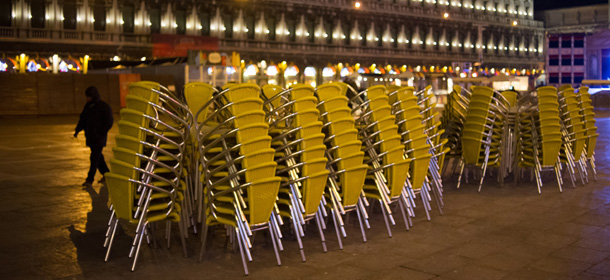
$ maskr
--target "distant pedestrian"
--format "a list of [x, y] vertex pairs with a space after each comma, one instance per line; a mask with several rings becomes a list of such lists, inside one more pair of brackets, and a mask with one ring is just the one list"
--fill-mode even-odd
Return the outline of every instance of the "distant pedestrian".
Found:
[[[108, 132], [114, 123], [111, 107], [105, 102], [100, 99], [100, 95], [96, 87], [92, 86], [86, 89], [85, 94], [87, 98], [87, 102], [84, 107], [75, 130], [74, 137], [76, 138], [79, 132], [85, 130], [86, 144], [91, 150], [89, 171], [86, 180], [81, 186], [91, 187], [97, 170], [103, 175], [110, 170], [109, 169], [101, 152], [106, 145]], [[105, 177], [101, 177], [100, 183], [105, 183]]]

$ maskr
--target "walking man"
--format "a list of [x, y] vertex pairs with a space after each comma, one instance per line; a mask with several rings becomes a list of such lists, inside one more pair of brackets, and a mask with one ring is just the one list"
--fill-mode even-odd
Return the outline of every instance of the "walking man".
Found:
[[[91, 187], [97, 170], [103, 175], [110, 170], [109, 169], [101, 152], [106, 145], [108, 132], [113, 124], [112, 108], [105, 102], [100, 99], [100, 95], [96, 87], [92, 86], [86, 89], [85, 94], [87, 98], [87, 102], [84, 107], [75, 130], [74, 137], [76, 137], [81, 130], [85, 130], [86, 144], [91, 149], [90, 160], [90, 167], [86, 181], [81, 185], [87, 187]], [[105, 183], [105, 177], [101, 177], [100, 183]]]

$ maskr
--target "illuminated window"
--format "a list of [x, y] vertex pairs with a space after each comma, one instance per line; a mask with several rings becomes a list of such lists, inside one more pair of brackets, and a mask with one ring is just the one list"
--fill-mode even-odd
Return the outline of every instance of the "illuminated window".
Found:
[[325, 77], [333, 77], [335, 75], [336, 71], [331, 67], [325, 67], [324, 69], [323, 67], [322, 76]]
[[315, 77], [316, 73], [316, 72], [315, 68], [310, 66], [311, 67], [306, 67], [304, 71], [304, 75], [308, 77]]
[[269, 76], [276, 76], [279, 72], [278, 68], [276, 67], [278, 66], [272, 65], [268, 67], [266, 73]]
[[252, 64], [251, 64], [247, 66], [244, 72], [244, 76], [255, 76], [258, 72], [258, 67], [256, 65]]
[[291, 66], [287, 67], [284, 73], [284, 76], [287, 77], [293, 77], [297, 75], [299, 71], [297, 67], [295, 66]]
[[346, 67], [345, 67], [343, 68], [342, 68], [340, 72], [340, 76], [343, 77], [347, 76], [351, 74], [350, 70]]

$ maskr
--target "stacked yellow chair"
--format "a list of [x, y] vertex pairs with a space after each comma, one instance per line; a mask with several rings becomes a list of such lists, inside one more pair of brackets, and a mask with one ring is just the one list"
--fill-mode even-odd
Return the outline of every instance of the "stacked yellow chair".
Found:
[[445, 135], [448, 140], [447, 146], [452, 150], [446, 155], [451, 158], [459, 158], [462, 156], [458, 153], [461, 149], [459, 138], [460, 138], [460, 134], [466, 115], [469, 98], [469, 91], [461, 88], [462, 87], [456, 85], [450, 93], [448, 97], [448, 100], [442, 113], [441, 121], [442, 125], [441, 127], [445, 130]]
[[[268, 134], [268, 127], [262, 107], [263, 103], [258, 85], [240, 84], [227, 88], [207, 102], [205, 106], [212, 106], [216, 109], [200, 123], [198, 129], [198, 146], [203, 173], [201, 177], [204, 196], [203, 203], [205, 208], [202, 226], [202, 245], [199, 259], [202, 260], [205, 250], [209, 227], [215, 225], [222, 225], [226, 227], [233, 244], [237, 244], [241, 255], [244, 272], [248, 274], [247, 262], [252, 260], [250, 249], [252, 245], [251, 238], [254, 231], [268, 229], [271, 237], [278, 265], [281, 264], [278, 251], [282, 250], [280, 227], [281, 220], [275, 210], [277, 197], [281, 178], [275, 176], [277, 163], [273, 160], [274, 152], [271, 148], [271, 138]], [[198, 112], [203, 112], [207, 108], [200, 108]]]
[[[503, 174], [498, 174], [502, 179], [508, 175], [508, 174], [513, 172], [516, 152], [516, 115], [518, 111], [518, 104], [519, 94], [517, 91], [507, 90], [502, 92], [497, 96], [503, 100], [507, 108], [504, 120], [498, 120], [505, 122], [502, 132], [503, 132], [502, 140], [506, 142], [502, 143], [504, 147], [502, 157]], [[501, 127], [501, 125], [496, 125], [496, 127]]]
[[410, 159], [405, 159], [405, 150], [398, 132], [398, 127], [395, 123], [395, 117], [392, 112], [385, 86], [373, 86], [362, 92], [357, 94], [351, 99], [352, 103], [358, 105], [351, 111], [360, 113], [356, 122], [364, 147], [368, 164], [373, 168], [368, 171], [365, 183], [364, 190], [365, 196], [379, 201], [389, 235], [392, 236], [390, 226], [395, 224], [392, 214], [391, 205], [396, 202], [401, 211], [406, 228], [409, 229], [411, 216], [413, 216], [413, 210], [405, 189], [409, 168]]
[[562, 191], [562, 180], [560, 170], [559, 154], [563, 143], [563, 137], [561, 131], [561, 121], [559, 113], [559, 107], [557, 91], [555, 87], [547, 86], [538, 88], [535, 92], [537, 98], [531, 98], [530, 106], [521, 106], [519, 116], [519, 135], [518, 166], [521, 168], [530, 168], [535, 176], [539, 194], [541, 193], [542, 181], [541, 176], [541, 172], [547, 170], [554, 170], [560, 192]]
[[183, 172], [184, 154], [184, 139], [188, 136], [191, 118], [182, 102], [169, 91], [152, 82], [139, 82], [130, 85], [130, 91], [127, 97], [127, 108], [121, 110], [121, 119], [119, 123], [119, 134], [116, 138], [117, 147], [113, 148], [114, 158], [111, 162], [111, 172], [106, 174], [108, 188], [113, 210], [105, 243], [108, 248], [105, 260], [108, 260], [120, 218], [136, 225], [136, 233], [130, 254], [134, 259], [131, 270], [134, 271], [138, 258], [142, 241], [145, 235], [154, 235], [154, 230], [149, 229], [149, 224], [155, 222], [167, 222], [166, 232], [169, 246], [171, 227], [171, 222], [178, 222], [184, 254], [186, 258], [185, 240], [188, 214], [185, 210], [188, 206], [188, 190]]
[[[186, 226], [195, 228], [195, 222], [192, 216], [193, 202], [193, 195], [194, 185], [191, 179], [189, 168], [191, 165], [190, 137], [193, 124], [192, 115], [185, 103], [169, 91], [165, 90], [170, 94], [163, 94], [159, 95], [159, 101], [164, 105], [160, 106], [149, 102], [146, 92], [139, 96], [139, 84], [134, 84], [130, 87], [134, 89], [130, 95], [126, 96], [126, 102], [127, 108], [121, 112], [121, 116], [124, 120], [128, 120], [139, 117], [134, 115], [133, 110], [146, 113], [142, 117], [148, 116], [155, 124], [155, 128], [148, 128], [153, 132], [163, 132], [163, 137], [172, 141], [170, 144], [160, 145], [160, 148], [172, 150], [173, 153], [180, 155], [181, 160], [180, 164], [187, 167], [181, 169], [181, 180], [184, 180], [187, 186], [185, 190], [185, 199], [184, 203], [185, 209], [185, 218]], [[151, 106], [155, 108], [151, 112]], [[140, 82], [145, 84], [151, 82]], [[119, 128], [121, 127], [121, 123], [119, 123]], [[152, 86], [156, 86], [153, 82]]]
[[193, 186], [195, 186], [193, 190], [194, 204], [197, 205], [196, 213], [197, 217], [197, 222], [201, 223], [203, 214], [203, 188], [200, 187], [202, 180], [202, 171], [203, 167], [200, 163], [200, 158], [198, 144], [198, 138], [199, 127], [206, 119], [210, 110], [213, 110], [213, 106], [208, 106], [217, 90], [209, 84], [197, 82], [193, 82], [185, 85], [184, 90], [185, 99], [190, 111], [194, 118], [194, 123], [191, 129], [191, 136], [189, 140], [189, 144], [192, 155], [190, 172], [193, 174]]
[[411, 161], [409, 172], [409, 180], [410, 186], [406, 187], [412, 204], [415, 208], [415, 203], [414, 199], [417, 193], [419, 193], [428, 219], [430, 219], [429, 211], [431, 211], [430, 201], [432, 200], [430, 193], [431, 189], [426, 177], [427, 177], [430, 164], [431, 154], [431, 147], [428, 141], [428, 137], [425, 133], [426, 126], [422, 123], [423, 117], [420, 113], [420, 108], [417, 103], [417, 98], [414, 94], [414, 87], [402, 87], [396, 91], [389, 93], [389, 101], [392, 105], [402, 143], [405, 147], [405, 152], [407, 156]]
[[315, 220], [321, 238], [324, 251], [326, 251], [326, 245], [323, 230], [325, 226], [324, 217], [326, 216], [325, 203], [323, 196], [329, 172], [326, 168], [327, 160], [325, 156], [324, 134], [321, 133], [323, 123], [319, 121], [320, 112], [317, 108], [318, 100], [314, 95], [315, 89], [309, 85], [296, 84], [287, 90], [275, 85], [266, 85], [262, 89], [265, 100], [264, 107], [266, 114], [266, 118], [270, 126], [270, 133], [273, 137], [272, 146], [275, 150], [275, 159], [278, 164], [277, 176], [283, 178], [278, 195], [278, 206], [281, 215], [291, 220], [293, 226], [303, 261], [306, 260], [301, 239], [305, 234], [304, 229], [305, 223], [311, 220]]
[[460, 166], [460, 173], [457, 187], [459, 188], [464, 171], [465, 165], [473, 165], [481, 170], [478, 192], [480, 192], [487, 168], [491, 166], [499, 166], [500, 160], [500, 151], [501, 129], [498, 129], [498, 110], [493, 108], [492, 103], [494, 100], [494, 92], [492, 88], [481, 86], [473, 86], [471, 99], [468, 105], [467, 115], [461, 135], [462, 159]]
[[[504, 180], [512, 166], [512, 162], [506, 161], [512, 157], [508, 155], [514, 146], [513, 142], [509, 140], [513, 137], [510, 133], [514, 133], [514, 124], [511, 126], [509, 113], [511, 108], [511, 101], [517, 101], [512, 96], [512, 94], [507, 92], [498, 92], [494, 91], [494, 95], [492, 97], [492, 101], [489, 106], [491, 111], [495, 117], [493, 124], [493, 130], [492, 143], [489, 157], [496, 160], [487, 163], [488, 167], [492, 167], [496, 168], [497, 174], [497, 181], [503, 185]], [[505, 97], [509, 97], [510, 101]]]
[[447, 144], [445, 145], [449, 150], [445, 157], [446, 157], [447, 164], [443, 164], [442, 174], [446, 174], [448, 170], [451, 174], [455, 173], [455, 169], [460, 163], [461, 157], [461, 133], [466, 116], [471, 94], [469, 90], [458, 85], [454, 85], [453, 89], [448, 96], [447, 103], [442, 113], [441, 122], [441, 128], [444, 129], [444, 136], [447, 140]]
[[595, 116], [594, 109], [592, 105], [592, 101], [588, 92], [589, 88], [584, 86], [580, 87], [577, 96], [580, 107], [580, 113], [584, 119], [587, 139], [586, 143], [585, 154], [585, 161], [590, 167], [595, 180], [597, 180], [596, 172], [595, 159], [595, 149], [598, 135], [597, 131], [597, 127], [595, 125]]
[[587, 139], [584, 120], [580, 114], [580, 108], [578, 104], [577, 98], [573, 88], [569, 87], [558, 93], [560, 96], [559, 102], [560, 106], [560, 114], [562, 122], [562, 133], [564, 137], [564, 142], [560, 154], [561, 163], [566, 163], [573, 186], [575, 186], [575, 174], [577, 169], [583, 186], [586, 179], [586, 164], [582, 156]]
[[417, 103], [422, 107], [420, 113], [423, 117], [423, 123], [425, 127], [424, 131], [427, 136], [428, 143], [431, 147], [431, 157], [428, 175], [426, 179], [429, 184], [438, 207], [439, 212], [442, 214], [443, 201], [442, 196], [443, 190], [441, 172], [444, 164], [445, 156], [449, 151], [450, 148], [445, 146], [448, 142], [447, 137], [440, 137], [445, 134], [445, 130], [441, 128], [441, 122], [437, 120], [439, 113], [434, 111], [436, 107], [437, 103], [432, 101], [434, 96], [430, 85], [420, 92], [415, 96], [421, 96], [421, 100]]
[[366, 241], [364, 227], [368, 227], [368, 215], [365, 208], [366, 200], [362, 194], [365, 177], [370, 166], [363, 164], [364, 154], [361, 150], [362, 143], [358, 138], [358, 132], [355, 128], [355, 122], [350, 112], [346, 95], [347, 86], [342, 87], [336, 83], [320, 85], [316, 90], [316, 94], [320, 102], [317, 107], [321, 114], [321, 119], [324, 123], [323, 131], [326, 136], [324, 141], [327, 147], [326, 154], [328, 159], [329, 179], [325, 193], [326, 199], [331, 201], [326, 205], [330, 208], [340, 248], [343, 249], [342, 237], [347, 237], [342, 216], [348, 211], [356, 211], [364, 241]]

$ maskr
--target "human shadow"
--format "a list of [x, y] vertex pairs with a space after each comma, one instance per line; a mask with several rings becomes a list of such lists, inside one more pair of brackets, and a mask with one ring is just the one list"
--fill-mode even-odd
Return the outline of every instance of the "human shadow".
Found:
[[[91, 198], [92, 207], [91, 211], [87, 213], [86, 227], [84, 232], [77, 230], [73, 224], [67, 227], [69, 231], [71, 240], [76, 248], [77, 260], [82, 272], [85, 277], [97, 275], [96, 271], [104, 269], [103, 261], [107, 250], [103, 246], [109, 218], [111, 213], [108, 208], [108, 191], [106, 185], [103, 185], [97, 193], [93, 187], [87, 187], [83, 189], [88, 192]], [[122, 230], [120, 225], [117, 230], [117, 236]]]

